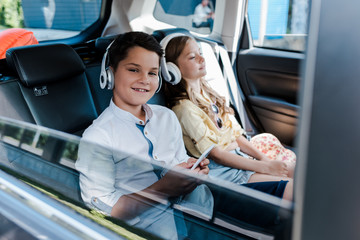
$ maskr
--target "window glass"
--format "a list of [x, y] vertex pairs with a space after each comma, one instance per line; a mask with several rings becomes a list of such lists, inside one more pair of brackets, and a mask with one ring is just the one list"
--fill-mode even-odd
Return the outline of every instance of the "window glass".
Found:
[[203, 34], [207, 34], [211, 33], [215, 16], [215, 0], [176, 0], [172, 1], [162, 0], [158, 0], [155, 7], [154, 13], [154, 17], [160, 21], [165, 22], [169, 24]]
[[303, 51], [305, 50], [305, 42], [307, 35], [307, 24], [308, 18], [309, 0], [249, 0], [248, 5], [248, 16], [251, 33], [254, 46], [261, 47], [275, 48], [284, 50]]
[[23, 28], [32, 32], [38, 41], [67, 38], [78, 34], [98, 19], [100, 12], [101, 4], [101, 0], [0, 0], [0, 32], [10, 28]]
[[[170, 170], [157, 162], [141, 159], [123, 152], [109, 149], [105, 146], [100, 146], [93, 143], [83, 141], [79, 148], [79, 137], [26, 123], [0, 118], [0, 175], [4, 173], [11, 174], [16, 182], [24, 182], [42, 192], [42, 196], [49, 196], [68, 208], [72, 209], [99, 224], [128, 239], [155, 239], [154, 235], [163, 234], [163, 230], [153, 229], [148, 224], [142, 225], [141, 219], [148, 221], [154, 221], [159, 226], [164, 225], [165, 234], [173, 231], [180, 235], [188, 233], [190, 239], [223, 239], [227, 240], [241, 238], [248, 233], [240, 230], [245, 226], [255, 230], [263, 224], [262, 220], [274, 219], [282, 224], [291, 219], [292, 211], [290, 207], [281, 207], [281, 221], [278, 215], [281, 200], [270, 196], [259, 198], [252, 195], [254, 190], [221, 180], [214, 181], [210, 178], [186, 174], [175, 169]], [[99, 158], [111, 151], [115, 161], [121, 160], [121, 180], [127, 184], [115, 185], [118, 193], [129, 194], [133, 192], [138, 192], [150, 185], [149, 181], [155, 181], [167, 174], [204, 183], [205, 185], [200, 186], [191, 194], [166, 200], [151, 195], [143, 195], [154, 201], [148, 201], [147, 213], [126, 222], [108, 216], [104, 213], [108, 208], [106, 204], [95, 198], [91, 209], [85, 206], [80, 194], [79, 173], [75, 170], [74, 165], [77, 160], [78, 149], [82, 149], [82, 153], [89, 157], [96, 153]], [[35, 204], [37, 197], [28, 191], [20, 205], [22, 207], [29, 207], [40, 214], [52, 219], [60, 219], [56, 214], [60, 212], [62, 223], [58, 221], [58, 224], [73, 230], [75, 221], [81, 221], [64, 211], [50, 212], [39, 203]], [[246, 203], [250, 211], [240, 215], [239, 219], [233, 219], [225, 214], [239, 208], [230, 204], [223, 204], [224, 208], [229, 205], [228, 211], [223, 212], [217, 208], [214, 209], [214, 218], [211, 217], [212, 208], [210, 199], [213, 195], [223, 196], [219, 202], [234, 201], [241, 205]], [[110, 184], [106, 179], [112, 179], [112, 169], [107, 169], [108, 163], [103, 164], [98, 166], [95, 176], [99, 176], [99, 188], [103, 183]], [[94, 177], [86, 166], [81, 173]], [[257, 219], [247, 216], [247, 214], [259, 214]], [[96, 190], [90, 189], [89, 194], [94, 195], [98, 194]], [[0, 202], [0, 208], [5, 207], [6, 201]], [[32, 222], [25, 222], [22, 227], [30, 226]], [[93, 186], [92, 184], [86, 185], [87, 178], [83, 180], [84, 186]], [[20, 219], [19, 215], [11, 215], [13, 219]], [[110, 196], [104, 195], [101, 200], [105, 201]], [[0, 184], [2, 188], [0, 192], [4, 194], [4, 185]], [[199, 197], [207, 195], [209, 199]], [[38, 221], [38, 217], [34, 217], [33, 221]], [[10, 188], [6, 193], [10, 195]], [[266, 219], [262, 216], [266, 212]], [[131, 198], [137, 198], [133, 194]], [[145, 201], [141, 197], [139, 201]], [[257, 209], [253, 213], [251, 209]], [[0, 240], [2, 235], [0, 230]]]

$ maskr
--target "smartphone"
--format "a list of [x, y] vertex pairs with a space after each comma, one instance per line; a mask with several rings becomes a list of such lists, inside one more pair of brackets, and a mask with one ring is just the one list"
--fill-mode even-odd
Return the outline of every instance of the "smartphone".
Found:
[[215, 144], [211, 145], [208, 149], [206, 149], [203, 153], [194, 164], [191, 169], [192, 170], [194, 170], [200, 163], [203, 159], [207, 157], [210, 152], [215, 146]]

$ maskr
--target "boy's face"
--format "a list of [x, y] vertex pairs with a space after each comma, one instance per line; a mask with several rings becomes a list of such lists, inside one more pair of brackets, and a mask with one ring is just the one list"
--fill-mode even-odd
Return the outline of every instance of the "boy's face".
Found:
[[138, 46], [135, 46], [129, 50], [128, 55], [125, 59], [119, 62], [117, 68], [114, 72], [115, 83], [113, 93], [113, 99], [116, 105], [124, 110], [130, 110], [145, 104], [154, 94], [158, 86], [159, 56], [154, 52], [150, 51]]

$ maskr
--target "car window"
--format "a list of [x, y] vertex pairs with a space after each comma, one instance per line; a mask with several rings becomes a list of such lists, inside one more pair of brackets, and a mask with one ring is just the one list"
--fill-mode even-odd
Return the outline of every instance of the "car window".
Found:
[[[25, 183], [36, 189], [59, 202], [61, 206], [74, 210], [82, 215], [111, 230], [111, 232], [129, 239], [138, 239], [152, 237], [147, 233], [140, 230], [124, 227], [124, 223], [116, 219], [111, 219], [100, 212], [92, 211], [85, 206], [80, 196], [79, 183], [79, 174], [75, 169], [75, 164], [77, 157], [78, 147], [80, 138], [76, 136], [55, 131], [42, 127], [22, 122], [11, 121], [0, 117], [0, 173], [6, 173], [11, 175], [21, 182]], [[79, 219], [72, 219], [72, 215], [66, 215], [64, 221], [67, 229], [72, 229], [78, 226], [74, 223]], [[46, 207], [38, 205], [34, 206], [29, 201], [24, 201], [23, 207], [29, 207], [36, 211]], [[18, 217], [5, 218], [4, 221], [18, 220]], [[25, 229], [33, 222], [27, 222], [23, 227]], [[95, 234], [105, 234], [106, 232], [99, 231]], [[0, 239], [3, 237], [2, 233], [0, 230]], [[36, 201], [36, 195], [31, 198]], [[61, 217], [67, 214], [63, 211]], [[119, 239], [111, 237], [105, 239]], [[54, 219], [60, 216], [51, 216]], [[54, 229], [49, 233], [58, 231]], [[82, 236], [79, 229], [78, 235]], [[49, 219], [49, 225], [53, 223]], [[31, 194], [28, 190], [27, 195]], [[34, 222], [39, 219], [33, 219]]]
[[101, 5], [101, 0], [20, 0], [2, 0], [0, 3], [0, 32], [10, 28], [23, 28], [33, 32], [35, 37], [39, 41], [59, 39], [71, 37], [76, 35], [96, 21], [99, 18]]
[[[50, 211], [46, 205], [52, 203], [42, 199], [40, 204], [39, 198], [28, 189], [23, 197], [25, 200], [19, 203], [19, 207], [27, 207], [37, 212], [44, 217], [49, 219], [48, 224], [55, 219], [58, 223], [74, 233], [80, 234], [73, 231], [80, 224], [86, 224], [86, 220], [91, 219], [97, 225], [105, 226], [114, 236], [108, 239], [117, 239], [115, 236], [124, 237], [128, 239], [155, 239], [154, 235], [134, 227], [118, 219], [112, 218], [100, 211], [86, 207], [80, 195], [79, 174], [74, 167], [78, 157], [78, 148], [80, 141], [79, 137], [27, 123], [0, 118], [0, 178], [4, 184], [3, 174], [13, 175], [15, 183], [24, 183], [42, 192], [41, 198], [51, 198], [61, 205], [52, 204], [52, 208], [59, 208]], [[219, 239], [234, 239], [240, 237], [228, 230], [218, 230], [222, 228], [237, 228], [239, 221], [229, 221], [219, 215], [214, 218], [215, 225], [211, 223], [211, 216], [201, 210], [202, 206], [190, 207], [176, 202], [172, 207], [189, 215], [175, 214], [175, 221], [185, 221], [191, 225], [191, 235], [196, 239], [214, 238]], [[211, 181], [205, 177], [197, 179], [219, 192], [223, 191], [246, 203], [251, 203], [252, 207], [264, 209], [270, 213], [278, 209], [281, 200], [272, 198], [254, 198], [251, 194], [252, 190], [224, 181]], [[123, 160], [123, 166], [129, 170], [128, 177], [135, 169], [139, 172], [139, 176], [153, 174], [160, 165], [139, 159], [134, 156]], [[128, 154], [121, 152], [117, 152], [89, 142], [82, 142], [83, 146], [90, 151], [95, 153], [110, 151], [114, 152], [114, 158], [122, 158]], [[121, 187], [130, 193], [139, 191], [144, 188], [140, 180], [135, 177], [134, 184], [130, 181]], [[77, 212], [86, 218], [82, 220], [72, 216], [66, 209]], [[166, 201], [154, 204], [151, 211], [158, 211], [160, 204], [170, 204]], [[26, 228], [39, 219], [35, 216], [31, 222], [24, 223], [21, 227]], [[6, 217], [3, 221], [11, 221], [18, 220], [21, 216], [15, 215], [10, 218]], [[96, 230], [92, 225], [95, 234], [109, 234], [100, 229]], [[284, 213], [291, 215], [291, 209], [287, 207]], [[52, 229], [49, 233], [53, 234], [59, 229]], [[9, 186], [8, 192], [16, 191]], [[6, 201], [0, 204], [0, 209], [5, 205]], [[185, 175], [189, 177], [196, 177], [193, 175]], [[180, 171], [176, 174], [185, 174]], [[0, 230], [0, 239], [3, 234]], [[186, 200], [191, 203], [191, 198]], [[243, 234], [240, 230], [237, 234]]]
[[213, 22], [215, 18], [215, 0], [176, 0], [172, 1], [162, 0], [157, 0], [153, 15], [156, 19], [160, 21], [165, 22], [174, 26], [187, 29], [190, 31], [196, 32], [202, 34], [210, 34], [212, 30]]
[[305, 42], [307, 35], [307, 27], [309, 4], [309, 0], [249, 0], [248, 5], [248, 11], [247, 9], [250, 30], [254, 46], [280, 49], [284, 50], [301, 51], [305, 51]]

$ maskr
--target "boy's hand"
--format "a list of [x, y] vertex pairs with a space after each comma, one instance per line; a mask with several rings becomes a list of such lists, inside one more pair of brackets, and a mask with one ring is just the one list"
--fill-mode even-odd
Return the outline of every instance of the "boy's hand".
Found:
[[[196, 188], [198, 184], [196, 180], [196, 179], [193, 178], [182, 174], [177, 172], [170, 169], [157, 183], [160, 187], [160, 189], [157, 189], [158, 191], [166, 194], [170, 197], [174, 196], [178, 196], [187, 194], [191, 192]], [[184, 168], [189, 169], [192, 165], [186, 162], [184, 162], [175, 166], [175, 168]]]
[[[199, 165], [193, 170], [191, 171], [194, 171], [200, 174], [205, 174], [206, 176], [209, 172], [208, 163], [209, 165], [209, 161], [206, 157], [203, 161], [201, 161]], [[189, 170], [193, 165], [198, 160], [194, 158], [189, 158], [187, 164], [190, 165]]]

